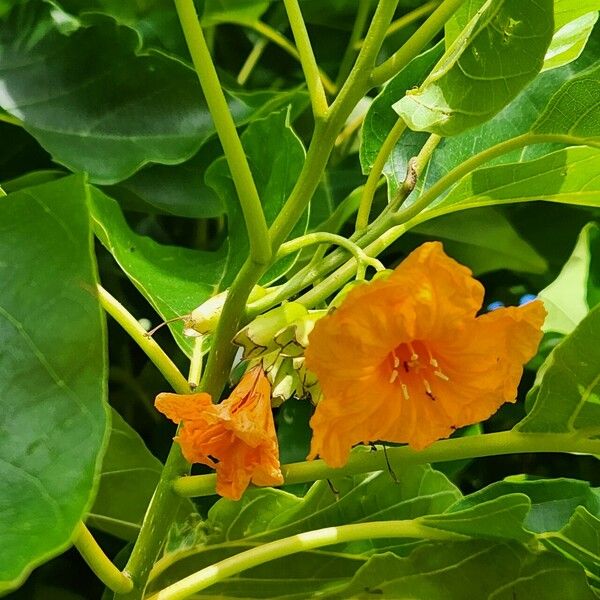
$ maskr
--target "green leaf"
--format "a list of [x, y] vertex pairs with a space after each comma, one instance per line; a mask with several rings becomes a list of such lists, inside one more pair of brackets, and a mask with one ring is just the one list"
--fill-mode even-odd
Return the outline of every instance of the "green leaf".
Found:
[[600, 439], [600, 372], [597, 367], [600, 363], [600, 305], [598, 305], [580, 322], [571, 334], [564, 338], [550, 354], [538, 372], [535, 384], [527, 396], [527, 405], [531, 407], [526, 417], [516, 425], [514, 429], [521, 432], [552, 433], [569, 433], [591, 439]]
[[600, 178], [589, 174], [600, 174], [600, 149], [585, 147], [570, 147], [553, 152], [535, 160], [479, 168], [465, 177], [450, 191], [448, 195], [433, 203], [417, 218], [416, 222], [459, 210], [478, 207], [510, 203], [540, 200], [595, 207], [600, 204]]
[[[371, 520], [408, 519], [427, 514], [435, 514], [443, 511], [460, 497], [460, 492], [444, 475], [428, 466], [409, 467], [397, 474], [400, 483], [392, 485], [391, 473], [383, 472], [335, 480], [333, 484], [338, 493], [336, 495], [326, 481], [316, 482], [302, 499], [280, 492], [265, 490], [247, 492], [242, 502], [237, 503], [227, 500], [219, 500], [210, 511], [207, 523], [211, 542], [223, 542], [243, 539], [247, 541], [276, 539], [319, 528]], [[253, 509], [258, 497], [263, 502], [271, 501], [281, 503], [277, 508]]]
[[391, 553], [375, 555], [358, 572], [350, 584], [325, 596], [328, 600], [352, 598], [377, 598], [395, 600], [406, 598], [413, 600], [467, 600], [479, 599], [500, 600], [556, 598], [556, 591], [560, 590], [560, 600], [593, 600], [597, 597], [588, 586], [582, 568], [559, 555], [549, 552], [532, 552], [520, 544], [474, 540], [465, 542], [424, 544], [418, 547], [406, 558], [400, 558]]
[[148, 165], [128, 178], [115, 185], [104, 188], [108, 195], [118, 200], [125, 209], [141, 212], [164, 214], [192, 218], [209, 218], [223, 215], [225, 209], [215, 192], [204, 183], [204, 176], [207, 168], [217, 156], [215, 146], [209, 142], [202, 147], [199, 152], [187, 161], [178, 165]]
[[553, 69], [569, 63], [577, 58], [583, 50], [591, 34], [598, 19], [598, 12], [594, 11], [582, 15], [572, 21], [568, 22], [555, 32], [550, 45], [546, 53], [543, 66], [542, 71]]
[[567, 524], [559, 532], [546, 535], [543, 541], [549, 546], [571, 559], [580, 563], [593, 577], [597, 588], [600, 580], [600, 535], [600, 519], [593, 515], [585, 507], [580, 506], [575, 511]]
[[252, 23], [258, 20], [269, 7], [271, 0], [204, 0], [203, 5], [203, 9], [200, 11], [202, 26], [207, 27], [229, 22], [234, 23]]
[[160, 461], [154, 457], [146, 447], [142, 439], [123, 419], [113, 408], [110, 436], [107, 449], [102, 462], [98, 492], [94, 504], [87, 516], [87, 524], [125, 540], [134, 540], [138, 533], [148, 505], [160, 476], [162, 465]]
[[600, 300], [600, 282], [595, 275], [600, 271], [597, 262], [600, 255], [600, 228], [595, 222], [591, 222], [582, 229], [573, 252], [556, 279], [538, 294], [543, 301], [548, 313], [543, 327], [544, 331], [551, 331], [566, 334], [570, 333], [585, 316]]
[[452, 213], [423, 223], [413, 228], [411, 232], [444, 241], [444, 246], [449, 255], [470, 268], [475, 275], [501, 269], [538, 274], [544, 273], [547, 269], [547, 262], [534, 248], [521, 237], [501, 211], [493, 208], [484, 208]]
[[[139, 37], [133, 29], [119, 25], [110, 18], [97, 16], [93, 24], [65, 35], [47, 3], [25, 3], [17, 5], [0, 27], [0, 65], [3, 85], [0, 91], [0, 104], [7, 112], [23, 121], [24, 126], [53, 157], [58, 162], [75, 171], [87, 171], [94, 182], [108, 184], [127, 178], [147, 162], [170, 164], [181, 163], [194, 155], [215, 130], [195, 72], [181, 61], [155, 51], [141, 51]], [[229, 106], [237, 123], [242, 124], [257, 115], [266, 114], [274, 107], [287, 104], [297, 91], [283, 93], [267, 92], [228, 94]]]
[[[266, 219], [269, 225], [274, 221], [288, 197], [298, 177], [303, 165], [305, 153], [303, 145], [290, 126], [289, 110], [273, 113], [265, 118], [252, 122], [242, 136], [242, 141], [263, 207]], [[228, 216], [228, 235], [230, 246], [228, 259], [220, 289], [225, 289], [231, 282], [248, 256], [249, 244], [245, 224], [233, 182], [225, 158], [219, 158], [206, 171], [206, 183], [213, 188], [226, 208]], [[293, 263], [293, 258], [281, 260], [265, 274], [261, 282], [265, 284], [274, 280], [287, 271]], [[308, 221], [307, 212], [292, 231], [291, 238], [304, 234]]]
[[406, 122], [411, 129], [418, 131], [427, 131], [445, 136], [454, 135], [490, 119], [513, 99], [527, 83], [533, 79], [542, 67], [544, 56], [552, 38], [553, 28], [553, 0], [538, 2], [515, 0], [488, 0], [452, 44], [440, 61], [418, 90], [411, 91], [394, 105], [394, 109]]
[[[91, 205], [94, 230], [97, 237], [113, 256], [121, 268], [142, 294], [165, 320], [189, 313], [216, 292], [225, 267], [226, 247], [214, 252], [206, 252], [180, 247], [162, 245], [145, 236], [139, 235], [132, 231], [126, 222], [117, 202], [107, 196], [96, 188], [90, 186]], [[179, 322], [168, 324], [177, 342], [184, 352], [191, 356], [192, 342], [183, 333], [183, 325]]]
[[[360, 155], [361, 166], [364, 174], [369, 173], [380, 149], [386, 137], [399, 118], [392, 108], [392, 104], [401, 98], [412, 88], [422, 83], [426, 76], [441, 56], [443, 51], [443, 43], [439, 44], [415, 58], [391, 80], [373, 101], [367, 112], [362, 128]], [[388, 180], [389, 195], [393, 196], [405, 177], [409, 158], [417, 154], [428, 136], [424, 133], [405, 131], [400, 141], [395, 147], [385, 164], [383, 173]]]
[[463, 498], [450, 508], [449, 511], [458, 511], [514, 495], [526, 495], [530, 501], [530, 511], [525, 516], [521, 527], [533, 533], [544, 533], [550, 531], [557, 531], [566, 525], [579, 506], [583, 506], [595, 514], [600, 514], [600, 498], [587, 482], [567, 478], [545, 479], [529, 479], [525, 476], [512, 476], [488, 486]]
[[600, 108], [600, 64], [597, 63], [563, 85], [553, 97], [543, 113], [532, 127], [533, 133], [558, 133], [567, 134], [587, 140], [600, 137], [600, 118], [598, 109]]
[[84, 181], [81, 176], [74, 176], [10, 194], [0, 200], [0, 337], [4, 349], [0, 357], [0, 512], [0, 592], [18, 586], [35, 566], [64, 551], [69, 545], [75, 526], [90, 506], [96, 487], [95, 475], [104, 449], [107, 424], [105, 326], [103, 314], [95, 296], [97, 280]]
[[531, 508], [531, 500], [523, 493], [510, 493], [495, 498], [475, 503], [470, 502], [466, 499], [460, 500], [443, 514], [426, 516], [419, 520], [422, 524], [446, 531], [463, 534], [473, 537], [489, 539], [525, 541], [532, 538], [532, 534], [524, 529], [523, 523]]

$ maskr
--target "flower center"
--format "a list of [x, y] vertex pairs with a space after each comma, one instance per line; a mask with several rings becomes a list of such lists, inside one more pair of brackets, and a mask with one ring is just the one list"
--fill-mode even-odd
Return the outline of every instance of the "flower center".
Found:
[[410, 399], [410, 389], [415, 390], [415, 385], [421, 388], [431, 400], [436, 400], [430, 384], [434, 377], [449, 382], [449, 377], [442, 371], [437, 360], [424, 342], [415, 341], [411, 343], [402, 343], [389, 353], [387, 361], [390, 371], [389, 382], [400, 386], [405, 401]]

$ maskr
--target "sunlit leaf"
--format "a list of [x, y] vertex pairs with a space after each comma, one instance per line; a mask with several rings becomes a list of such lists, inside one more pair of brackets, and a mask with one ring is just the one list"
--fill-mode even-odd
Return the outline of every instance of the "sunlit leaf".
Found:
[[600, 283], [598, 279], [599, 267], [597, 263], [600, 252], [600, 228], [597, 224], [592, 222], [585, 226], [578, 238], [577, 243], [569, 259], [556, 279], [539, 294], [548, 312], [544, 326], [544, 331], [552, 331], [564, 334], [570, 333], [585, 316], [600, 300]]
[[77, 523], [88, 509], [96, 488], [95, 472], [101, 460], [109, 417], [106, 403], [106, 356], [104, 334], [104, 317], [95, 295], [97, 279], [84, 181], [80, 175], [11, 193], [0, 201], [0, 338], [4, 347], [0, 357], [0, 531], [0, 592], [19, 585], [32, 568], [65, 550], [68, 546]]
[[517, 0], [488, 0], [453, 42], [437, 65], [418, 90], [410, 91], [394, 105], [394, 109], [406, 122], [411, 129], [445, 135], [455, 135], [468, 128], [479, 124], [489, 119], [506, 106], [541, 69], [544, 57], [553, 33], [553, 0], [536, 2]]
[[550, 354], [538, 372], [535, 385], [528, 394], [527, 403], [530, 409], [527, 415], [514, 429], [523, 432], [552, 433], [569, 433], [598, 441], [598, 453], [600, 453], [600, 374], [598, 367], [600, 363], [600, 305], [597, 305], [577, 326]]

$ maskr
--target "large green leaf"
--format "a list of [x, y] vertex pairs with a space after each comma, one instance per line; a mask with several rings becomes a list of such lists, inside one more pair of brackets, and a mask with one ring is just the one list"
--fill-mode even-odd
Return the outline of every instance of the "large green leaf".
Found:
[[600, 454], [600, 369], [600, 305], [597, 305], [577, 326], [550, 354], [538, 372], [535, 385], [528, 394], [527, 403], [530, 409], [526, 417], [514, 429], [523, 432], [552, 433], [569, 433], [598, 441], [598, 450]]
[[543, 301], [548, 313], [543, 327], [545, 331], [552, 331], [564, 334], [570, 333], [585, 316], [600, 300], [600, 281], [598, 281], [600, 270], [598, 263], [600, 259], [600, 227], [592, 221], [582, 229], [573, 252], [556, 279], [548, 286], [540, 292], [539, 296]]
[[527, 242], [519, 234], [508, 219], [500, 210], [493, 208], [482, 208], [452, 213], [423, 223], [413, 228], [410, 233], [425, 235], [432, 239], [442, 240], [447, 253], [470, 268], [475, 275], [501, 269], [510, 269], [516, 271], [539, 274], [545, 272], [547, 268], [546, 260]]
[[[147, 162], [179, 163], [191, 157], [215, 130], [195, 72], [181, 61], [157, 52], [141, 52], [139, 37], [133, 29], [119, 25], [111, 18], [97, 16], [89, 27], [80, 27], [67, 35], [61, 29], [63, 14], [42, 2], [20, 2], [0, 26], [0, 105], [12, 115], [22, 120], [25, 127], [56, 160], [73, 170], [86, 170], [95, 183], [112, 183], [128, 177]], [[229, 94], [229, 107], [239, 125], [257, 114], [267, 114], [273, 107], [288, 103], [293, 93], [260, 92], [249, 94]]]
[[584, 139], [591, 139], [600, 137], [600, 118], [599, 114], [600, 102], [600, 64], [595, 64], [566, 83], [561, 88], [552, 98], [546, 109], [533, 126], [532, 130], [536, 133], [558, 133], [567, 134]]
[[95, 297], [96, 275], [84, 180], [79, 175], [9, 194], [0, 200], [0, 330], [3, 348], [0, 358], [0, 526], [0, 592], [20, 584], [33, 567], [66, 549], [77, 523], [88, 509], [96, 488], [95, 474], [104, 448], [108, 416], [106, 403], [106, 359], [103, 314]]
[[[597, 11], [600, 7], [600, 2], [596, 0], [554, 0], [554, 34], [545, 56], [543, 70], [553, 69], [567, 64], [578, 57], [585, 45], [597, 19]], [[448, 48], [476, 14], [486, 0], [470, 0], [462, 3], [445, 25], [445, 43]]]
[[[117, 202], [90, 185], [90, 190], [93, 224], [96, 235], [113, 256], [121, 268], [139, 290], [165, 320], [187, 314], [215, 293], [224, 271], [226, 256], [226, 246], [215, 252], [204, 252], [181, 247], [161, 245], [149, 238], [134, 233], [126, 222]], [[179, 321], [169, 325], [176, 340], [184, 352], [191, 353], [192, 342], [182, 334], [183, 326]]]
[[123, 419], [116, 411], [112, 409], [112, 419], [110, 435], [107, 450], [103, 458], [98, 491], [94, 504], [87, 516], [87, 524], [91, 526], [126, 540], [134, 540], [138, 533], [146, 510], [160, 476], [162, 465], [160, 461], [154, 457], [146, 447], [142, 439]]
[[560, 600], [594, 600], [596, 596], [588, 585], [582, 568], [556, 554], [549, 552], [533, 552], [526, 547], [516, 543], [496, 543], [488, 541], [474, 540], [469, 542], [436, 543], [424, 544], [415, 549], [409, 557], [401, 558], [391, 553], [373, 556], [366, 565], [359, 570], [350, 584], [324, 596], [329, 600], [377, 598], [395, 600], [406, 598], [413, 600], [469, 600], [477, 599], [512, 600], [516, 598], [545, 599], [557, 598], [556, 593], [559, 589]]
[[[271, 224], [279, 213], [295, 184], [303, 165], [305, 153], [303, 145], [292, 129], [289, 122], [289, 111], [280, 111], [250, 124], [242, 136], [242, 140], [261, 200], [267, 223]], [[206, 175], [206, 183], [214, 189], [226, 208], [228, 219], [228, 234], [230, 246], [227, 264], [221, 285], [223, 289], [229, 285], [248, 256], [249, 244], [244, 220], [228, 166], [224, 158], [219, 158], [208, 168]], [[290, 267], [291, 261], [285, 259], [270, 269], [263, 279], [263, 283], [274, 280]], [[309, 221], [307, 212], [292, 231], [292, 237], [303, 234]]]
[[445, 135], [454, 135], [490, 119], [513, 99], [527, 83], [535, 77], [542, 67], [545, 53], [553, 35], [553, 1], [549, 0], [538, 2], [518, 0], [488, 0], [458, 36], [418, 90], [410, 91], [394, 105], [394, 109], [406, 122], [411, 129]]
[[477, 169], [464, 178], [452, 189], [448, 195], [431, 204], [415, 221], [427, 220], [435, 216], [469, 208], [526, 201], [543, 200], [568, 204], [596, 207], [600, 205], [600, 177], [594, 175], [600, 175], [600, 149], [585, 147], [569, 147], [551, 153], [531, 161], [505, 164]]
[[[491, 120], [479, 126], [452, 137], [442, 139], [417, 187], [417, 191], [428, 188], [443, 175], [472, 156], [496, 144], [525, 133], [530, 132], [534, 124], [545, 110], [554, 94], [560, 90], [562, 86], [577, 78], [579, 74], [592, 67], [598, 60], [600, 36], [596, 35], [590, 41], [581, 57], [576, 61], [560, 68], [538, 75], [513, 101]], [[544, 155], [556, 147], [538, 144], [524, 149], [508, 153], [496, 159], [493, 164], [499, 164], [526, 160]], [[400, 169], [390, 176], [396, 181], [403, 181], [406, 171], [406, 165], [400, 165]]]

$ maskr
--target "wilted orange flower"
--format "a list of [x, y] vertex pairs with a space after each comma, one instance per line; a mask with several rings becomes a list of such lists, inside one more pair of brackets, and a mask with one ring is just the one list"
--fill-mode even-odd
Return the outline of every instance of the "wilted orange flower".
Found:
[[217, 477], [217, 493], [233, 500], [239, 499], [251, 481], [255, 484], [265, 486], [283, 484], [283, 478], [280, 468], [278, 447], [270, 400], [270, 385], [261, 368], [257, 367], [247, 372], [228, 398], [218, 405], [213, 404], [209, 394], [203, 393], [185, 395], [162, 393], [157, 396], [155, 403], [156, 408], [174, 422], [184, 424], [175, 439], [180, 445], [185, 458], [192, 463], [201, 463], [216, 469]]
[[319, 455], [332, 467], [344, 466], [352, 445], [377, 441], [404, 442], [420, 450], [438, 439], [447, 437], [457, 428], [486, 419], [505, 402], [514, 402], [523, 366], [535, 353], [542, 334], [540, 329], [546, 314], [541, 300], [518, 307], [504, 308], [476, 317], [484, 296], [483, 286], [471, 277], [471, 271], [447, 256], [440, 242], [430, 242], [422, 245], [408, 256], [389, 277], [361, 285], [350, 291], [340, 307], [333, 313], [317, 321], [305, 353], [307, 367], [317, 375], [324, 395], [311, 420], [313, 435], [309, 460]]

